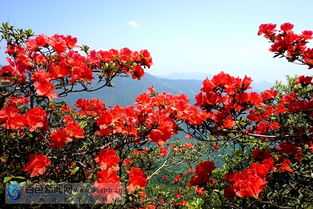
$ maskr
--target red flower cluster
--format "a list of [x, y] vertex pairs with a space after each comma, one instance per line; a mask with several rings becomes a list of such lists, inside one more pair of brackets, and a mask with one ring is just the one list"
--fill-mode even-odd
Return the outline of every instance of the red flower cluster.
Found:
[[242, 198], [249, 197], [253, 197], [257, 199], [261, 191], [263, 190], [267, 183], [266, 178], [268, 172], [274, 170], [274, 158], [269, 158], [260, 163], [252, 163], [250, 168], [244, 170], [240, 172], [225, 175], [225, 179], [233, 183], [225, 188], [224, 194], [229, 200], [233, 199], [235, 195]]
[[294, 170], [290, 167], [291, 163], [290, 160], [286, 159], [288, 158], [283, 157], [279, 159], [281, 160], [279, 161], [282, 161], [281, 165], [278, 169], [278, 171], [280, 171], [293, 172]]
[[[99, 50], [98, 52], [94, 50], [90, 51], [90, 52], [87, 58], [88, 62], [95, 66], [97, 66], [97, 68], [101, 68], [104, 64], [108, 65], [121, 67], [123, 73], [132, 75], [132, 77], [137, 79], [140, 80], [140, 78], [144, 75], [144, 71], [142, 67], [140, 66], [147, 66], [149, 69], [152, 64], [152, 59], [149, 52], [147, 50], [135, 51], [131, 51], [131, 50], [127, 48], [123, 48], [119, 51], [114, 49], [112, 49], [108, 51]], [[106, 72], [106, 74], [110, 73], [111, 72]]]
[[110, 109], [108, 109], [104, 111], [103, 112], [97, 120], [97, 124], [100, 128], [99, 134], [100, 133], [104, 136], [108, 136], [111, 134], [121, 134], [131, 136], [136, 138], [138, 136], [138, 132], [137, 130], [138, 124], [137, 120], [138, 116], [138, 113], [133, 106], [123, 107], [122, 107], [118, 105]]
[[28, 40], [26, 44], [27, 49], [31, 51], [39, 51], [41, 47], [45, 48], [48, 46], [52, 46], [54, 50], [58, 53], [60, 53], [64, 52], [68, 49], [71, 49], [75, 47], [77, 42], [77, 38], [73, 37], [69, 35], [65, 36], [56, 34], [50, 37], [43, 34], [41, 34], [34, 38]]
[[49, 139], [52, 141], [51, 146], [52, 147], [54, 148], [57, 147], [61, 148], [65, 146], [67, 142], [69, 142], [73, 141], [73, 138], [79, 139], [80, 138], [84, 138], [84, 131], [78, 124], [71, 120], [68, 123], [65, 128], [61, 127], [60, 126], [57, 130], [51, 131], [51, 134]]
[[116, 155], [116, 151], [112, 149], [108, 149], [108, 150], [101, 149], [99, 155], [95, 157], [95, 162], [97, 162], [100, 166], [101, 170], [111, 170], [115, 171], [119, 170], [119, 168], [118, 164], [120, 160], [120, 158]]
[[[94, 194], [94, 196], [103, 198], [105, 199], [107, 204], [111, 203], [114, 200], [121, 200], [122, 188], [120, 181], [120, 178], [117, 173], [119, 169], [118, 163], [120, 162], [120, 158], [117, 155], [115, 150], [111, 149], [106, 150], [102, 149], [101, 148], [99, 155], [95, 157], [95, 162], [98, 163], [101, 170], [97, 174], [98, 177], [94, 184], [97, 189], [97, 190]], [[111, 190], [110, 192], [108, 189], [109, 187]]]
[[191, 177], [189, 184], [189, 186], [202, 186], [209, 182], [210, 183], [214, 183], [212, 182], [214, 181], [210, 180], [210, 176], [212, 172], [216, 167], [215, 168], [214, 162], [208, 161], [206, 161], [201, 163], [196, 166], [196, 170], [194, 176]]
[[313, 79], [312, 76], [306, 76], [302, 75], [298, 77], [298, 79], [295, 84], [301, 84], [302, 86], [313, 85], [312, 80]]
[[310, 70], [313, 66], [313, 49], [307, 46], [309, 40], [313, 38], [313, 31], [306, 30], [299, 34], [295, 34], [292, 30], [294, 26], [293, 24], [287, 22], [280, 26], [280, 30], [276, 29], [276, 24], [260, 24], [258, 35], [264, 34], [265, 38], [269, 39], [273, 43], [271, 46], [270, 51], [275, 53], [277, 56], [281, 55], [285, 57], [289, 62], [299, 61], [300, 63], [308, 65]]
[[[188, 99], [183, 95], [172, 95], [164, 93], [160, 94], [156, 94], [152, 88], [150, 88], [147, 93], [144, 93], [138, 96], [136, 100], [136, 107], [131, 106], [123, 107], [118, 105], [110, 109], [106, 109], [103, 103], [96, 99], [94, 104], [92, 100], [78, 100], [75, 105], [82, 109], [78, 112], [82, 115], [89, 115], [96, 116], [96, 122], [100, 129], [97, 133], [103, 136], [108, 136], [116, 134], [120, 134], [132, 137], [138, 142], [138, 137], [143, 135], [147, 137], [150, 142], [154, 142], [161, 146], [165, 145], [166, 141], [172, 136], [177, 133], [175, 120], [179, 120], [188, 121], [189, 124], [200, 124], [207, 116], [204, 111], [199, 113], [199, 110], [195, 107], [188, 104]], [[140, 130], [144, 133], [139, 134]]]
[[27, 40], [26, 44], [12, 44], [8, 45], [6, 53], [13, 58], [7, 58], [8, 65], [3, 66], [0, 70], [0, 80], [3, 82], [8, 82], [13, 85], [20, 83], [26, 83], [29, 87], [28, 91], [36, 92], [37, 96], [41, 96], [46, 97], [50, 100], [58, 97], [56, 89], [79, 82], [86, 82], [91, 83], [94, 75], [103, 78], [107, 81], [120, 74], [125, 74], [130, 75], [135, 79], [140, 79], [144, 74], [144, 68], [150, 68], [152, 61], [150, 54], [147, 50], [136, 51], [132, 51], [128, 48], [124, 48], [119, 51], [112, 49], [108, 51], [101, 51], [90, 50], [85, 57], [75, 50], [77, 39], [71, 36], [58, 35], [48, 36], [42, 34]]
[[128, 192], [132, 192], [136, 190], [137, 189], [144, 190], [144, 187], [148, 184], [147, 177], [141, 169], [136, 167], [131, 167], [131, 170], [127, 172], [129, 176], [128, 183], [129, 183], [127, 187]]
[[175, 120], [180, 120], [188, 122], [189, 124], [196, 125], [196, 124], [200, 125], [207, 116], [205, 112], [201, 112], [194, 106], [188, 104], [189, 101], [185, 95], [172, 95], [164, 93], [156, 94], [152, 88], [150, 88], [147, 93], [143, 93], [136, 98], [136, 105], [139, 112], [138, 117], [139, 115], [138, 121], [146, 127], [149, 128], [153, 128], [149, 136], [149, 140], [156, 143], [161, 146], [163, 146], [169, 138], [173, 135], [177, 133], [176, 128], [176, 124]]
[[[144, 68], [148, 68], [153, 64], [148, 50], [132, 51], [127, 48], [95, 51], [85, 49], [86, 57], [75, 50], [77, 39], [71, 36], [55, 35], [51, 36], [39, 35], [23, 44], [10, 44], [6, 52], [10, 57], [7, 64], [0, 69], [0, 79], [4, 86], [15, 90], [6, 95], [0, 109], [0, 129], [17, 130], [18, 134], [25, 136], [30, 132], [42, 130], [49, 131], [48, 120], [57, 121], [63, 113], [62, 127], [58, 126], [50, 133], [51, 147], [63, 148], [68, 142], [85, 137], [85, 132], [75, 120], [80, 119], [88, 128], [88, 135], [94, 130], [96, 135], [90, 139], [112, 140], [111, 138], [119, 138], [118, 144], [124, 144], [130, 148], [131, 157], [141, 157], [151, 152], [149, 148], [133, 149], [128, 144], [132, 143], [139, 147], [148, 142], [156, 143], [159, 147], [159, 151], [154, 152], [166, 157], [169, 153], [163, 146], [181, 128], [187, 127], [187, 138], [203, 137], [217, 150], [220, 144], [218, 140], [233, 140], [234, 144], [257, 137], [264, 139], [274, 138], [276, 143], [270, 144], [273, 154], [269, 151], [256, 148], [251, 155], [256, 162], [251, 163], [248, 169], [224, 175], [229, 184], [224, 193], [227, 198], [232, 199], [236, 196], [243, 198], [250, 197], [258, 198], [267, 184], [267, 177], [270, 171], [292, 172], [292, 157], [300, 162], [305, 153], [304, 145], [308, 145], [313, 152], [312, 136], [302, 138], [302, 134], [313, 131], [310, 123], [297, 127], [289, 127], [291, 113], [299, 117], [294, 120], [311, 120], [313, 116], [312, 76], [299, 76], [294, 86], [305, 91], [283, 93], [275, 90], [267, 90], [260, 93], [250, 92], [252, 79], [246, 76], [242, 79], [222, 72], [209, 79], [205, 79], [200, 93], [196, 97], [196, 106], [190, 105], [186, 95], [157, 94], [152, 87], [137, 97], [135, 106], [107, 108], [103, 102], [98, 99], [79, 99], [75, 105], [80, 110], [76, 112], [66, 105], [52, 104], [48, 101], [58, 97], [57, 90], [62, 90], [65, 95], [75, 89], [75, 84], [80, 83], [86, 91], [94, 76], [98, 76], [99, 82], [105, 81], [108, 86], [112, 78], [122, 74], [130, 76], [134, 79], [140, 79], [144, 74]], [[142, 200], [146, 197], [144, 190], [148, 182], [147, 176], [141, 168], [131, 167], [134, 159], [126, 158], [122, 163], [117, 150], [107, 148], [101, 150], [94, 160], [101, 171], [97, 172], [97, 178], [94, 184], [97, 189], [95, 196], [105, 197], [107, 204], [121, 197], [122, 186], [119, 172], [125, 171], [119, 165], [130, 167], [127, 189], [129, 193], [137, 191]], [[308, 40], [313, 38], [313, 31], [305, 31], [298, 35], [292, 31], [293, 25], [285, 22], [278, 31], [275, 24], [261, 24], [258, 34], [263, 35], [272, 42], [271, 51], [286, 58], [291, 62], [296, 61], [313, 68], [313, 50], [307, 46]], [[193, 186], [198, 194], [203, 195], [205, 192], [202, 186], [215, 182], [210, 178], [215, 167], [213, 162], [207, 161], [199, 164], [193, 169], [174, 178], [173, 183], [179, 183], [183, 176], [192, 175], [188, 185]], [[22, 170], [30, 173], [30, 177], [44, 174], [51, 161], [43, 154], [30, 154], [29, 161]], [[197, 145], [189, 142], [178, 145], [168, 146], [169, 150], [179, 154]], [[182, 191], [178, 192], [175, 198], [182, 198]], [[188, 205], [187, 201], [182, 201], [176, 205]], [[71, 162], [70, 169], [75, 168], [75, 162]], [[95, 169], [89, 169], [89, 176]], [[273, 156], [279, 157], [276, 163]], [[293, 136], [295, 141], [288, 140]], [[48, 132], [40, 135], [47, 136]], [[28, 97], [15, 97], [23, 95]], [[107, 191], [108, 186], [112, 192]], [[167, 182], [167, 177], [162, 178]], [[211, 137], [217, 139], [211, 141]], [[301, 137], [301, 141], [296, 140]]]
[[20, 130], [26, 128], [30, 130], [32, 132], [38, 129], [39, 128], [43, 128], [46, 124], [47, 123], [46, 118], [46, 111], [45, 111], [40, 107], [35, 107], [31, 109], [28, 110], [25, 114], [21, 114], [19, 109], [18, 108], [18, 104], [28, 103], [28, 99], [18, 98], [10, 98], [10, 103], [4, 105], [4, 108], [0, 110], [0, 123], [5, 129], [9, 129]]
[[285, 142], [287, 143], [282, 143], [277, 146], [276, 149], [278, 152], [288, 154], [290, 155], [299, 161], [301, 161], [303, 155], [302, 146], [299, 144], [295, 143], [291, 143]]
[[253, 197], [257, 199], [260, 193], [264, 188], [267, 184], [266, 177], [269, 171], [278, 171], [293, 172], [293, 169], [290, 167], [291, 163], [288, 159], [284, 157], [280, 157], [279, 162], [276, 163], [277, 168], [274, 167], [275, 162], [270, 151], [263, 150], [256, 148], [252, 153], [252, 157], [259, 160], [262, 160], [262, 163], [255, 162], [250, 164], [250, 168], [243, 170], [243, 171], [225, 175], [225, 179], [233, 183], [226, 187], [224, 193], [227, 198], [231, 200], [235, 197], [235, 195], [242, 198], [247, 197]]
[[250, 85], [252, 81], [249, 77], [245, 77], [244, 79], [236, 78], [226, 73], [222, 72], [209, 79], [205, 79], [202, 86], [201, 91], [196, 97], [196, 105], [207, 111], [209, 120], [212, 122], [216, 129], [220, 127], [223, 128], [231, 128], [235, 126], [235, 122], [236, 118], [234, 118], [231, 112], [236, 112], [240, 113], [246, 110], [252, 106], [260, 106], [262, 101], [261, 97], [257, 93], [253, 92], [244, 92], [252, 87]]
[[271, 157], [272, 157], [272, 155], [270, 151], [264, 150], [258, 148], [254, 150], [253, 149], [252, 156], [254, 159], [263, 160], [267, 159]]
[[123, 165], [128, 166], [132, 164], [133, 163], [133, 159], [129, 158], [127, 158], [123, 161]]
[[168, 150], [162, 147], [159, 148], [160, 154], [160, 155], [164, 157], [165, 156], [168, 154]]
[[80, 108], [79, 113], [84, 116], [84, 115], [97, 116], [104, 112], [106, 110], [105, 105], [101, 100], [97, 99], [89, 99], [91, 100], [85, 99], [78, 99], [75, 104], [76, 107]]
[[180, 180], [182, 176], [181, 175], [177, 175], [173, 180], [172, 183], [178, 183]]
[[38, 175], [42, 175], [45, 173], [46, 167], [48, 167], [50, 165], [51, 161], [43, 154], [38, 154], [40, 155], [34, 154], [30, 154], [29, 157], [29, 161], [26, 165], [25, 168], [21, 169], [21, 171], [27, 171], [25, 172], [31, 171], [30, 176], [30, 177], [34, 177]]

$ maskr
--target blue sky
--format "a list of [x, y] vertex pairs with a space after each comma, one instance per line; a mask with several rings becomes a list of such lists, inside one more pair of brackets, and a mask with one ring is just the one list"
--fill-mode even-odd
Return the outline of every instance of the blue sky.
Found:
[[[265, 81], [285, 80], [285, 75], [304, 74], [313, 74], [306, 67], [290, 64], [285, 60], [272, 58], [274, 54], [268, 53], [269, 44], [264, 38], [257, 36], [258, 26], [263, 23], [273, 23], [280, 24], [288, 21], [295, 24], [295, 30], [299, 32], [305, 29], [313, 29], [313, 0], [265, 0], [261, 1], [243, 0], [222, 0], [218, 1], [206, 0], [153, 0], [111, 0], [93, 1], [29, 0], [0, 0], [0, 22], [7, 22], [21, 28], [32, 28], [36, 34], [44, 33], [51, 35], [56, 33], [63, 34], [69, 34], [77, 37], [80, 44], [86, 44], [95, 49], [104, 49], [128, 47], [133, 50], [148, 49], [151, 53], [155, 64], [148, 72], [155, 75], [166, 75], [173, 72], [201, 72], [209, 75], [224, 71], [236, 76], [250, 75], [254, 81]], [[2, 44], [0, 63], [4, 64], [3, 45]]]

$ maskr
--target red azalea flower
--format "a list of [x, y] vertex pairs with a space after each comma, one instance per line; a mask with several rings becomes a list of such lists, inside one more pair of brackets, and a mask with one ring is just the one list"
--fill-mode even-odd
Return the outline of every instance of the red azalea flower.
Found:
[[25, 168], [21, 169], [21, 171], [27, 171], [25, 172], [31, 171], [30, 176], [30, 177], [34, 177], [38, 175], [42, 175], [45, 173], [46, 167], [48, 167], [50, 165], [51, 161], [43, 154], [38, 154], [40, 155], [34, 154], [30, 154], [29, 157], [29, 161], [26, 165]]
[[127, 166], [131, 164], [132, 164], [133, 160], [131, 158], [127, 158], [123, 161], [123, 165]]
[[280, 27], [282, 31], [287, 32], [291, 31], [293, 29], [294, 25], [288, 22], [287, 23], [283, 23]]
[[46, 119], [46, 112], [40, 107], [35, 107], [27, 111], [26, 116], [26, 121], [29, 127], [30, 131], [34, 131], [36, 128], [40, 128], [44, 127], [44, 126]]
[[168, 150], [162, 147], [159, 148], [159, 150], [162, 157], [163, 155], [163, 157], [167, 155], [168, 151]]
[[65, 104], [63, 104], [62, 107], [61, 111], [62, 113], [66, 113], [69, 112], [73, 110], [69, 105]]
[[214, 162], [209, 161], [205, 161], [197, 165], [194, 176], [191, 177], [189, 184], [190, 186], [203, 185], [208, 182], [210, 183], [214, 183], [212, 182], [214, 181], [210, 180], [210, 176], [212, 172], [215, 168]]
[[237, 196], [241, 197], [242, 198], [249, 197], [253, 197], [257, 199], [261, 191], [263, 190], [267, 183], [267, 181], [257, 176], [251, 175], [250, 175], [245, 178], [241, 179], [239, 179], [234, 183], [233, 188], [233, 189]]
[[103, 170], [101, 172], [100, 170], [97, 174], [98, 177], [95, 183], [95, 186], [98, 188], [100, 188], [106, 184], [111, 184], [109, 183], [115, 184], [119, 184], [120, 182], [120, 178], [115, 171], [111, 171]]
[[231, 128], [235, 126], [236, 122], [237, 121], [234, 121], [230, 115], [228, 116], [227, 117], [223, 125], [223, 128]]
[[48, 43], [49, 37], [43, 34], [39, 34], [41, 35], [38, 35], [34, 38], [32, 38], [28, 39], [26, 45], [27, 49], [31, 51], [35, 51], [38, 50], [39, 47], [44, 47], [48, 46]]
[[187, 149], [191, 149], [195, 146], [191, 143], [185, 143], [184, 142], [183, 147]]
[[233, 192], [239, 197], [243, 198], [247, 197], [251, 197], [258, 198], [261, 191], [263, 190], [267, 183], [266, 178], [268, 172], [274, 169], [274, 160], [271, 156], [270, 158], [266, 159], [261, 163], [252, 163], [250, 168], [243, 170], [243, 171], [225, 175], [224, 179], [233, 183], [225, 188], [225, 196], [229, 199], [233, 199]]
[[300, 84], [304, 86], [311, 84], [312, 80], [312, 76], [306, 76], [303, 75], [299, 76], [297, 81], [296, 84]]
[[283, 143], [281, 144], [277, 147], [276, 148], [277, 151], [281, 153], [284, 153], [289, 154], [293, 156], [299, 161], [303, 160], [302, 159], [303, 152], [302, 151], [300, 146], [296, 144], [288, 143]]
[[67, 131], [63, 128], [59, 128], [56, 130], [52, 131], [49, 139], [52, 141], [51, 146], [53, 148], [57, 148], [55, 147], [62, 148], [66, 145], [67, 142], [71, 142], [72, 140], [73, 139], [69, 137]]
[[163, 139], [163, 132], [158, 129], [153, 129], [150, 134], [150, 141], [155, 142], [160, 146], [164, 146], [165, 145], [165, 141], [161, 140]]
[[181, 175], [177, 175], [172, 182], [172, 183], [176, 183], [180, 181], [181, 177]]
[[279, 169], [278, 167], [278, 171], [280, 171], [293, 172], [294, 170], [290, 167], [291, 163], [289, 159], [288, 161], [288, 159], [283, 157], [284, 158], [279, 159], [282, 161], [283, 161], [280, 167]]
[[256, 148], [252, 153], [252, 157], [255, 159], [264, 160], [268, 158], [272, 157], [271, 152], [266, 150], [261, 150], [263, 149]]
[[191, 139], [192, 136], [189, 134], [188, 134], [184, 137], [187, 139]]
[[224, 195], [227, 199], [231, 201], [235, 198], [236, 194], [234, 191], [233, 185], [228, 185], [228, 186], [224, 188]]
[[138, 187], [140, 190], [144, 190], [144, 187], [148, 184], [147, 177], [144, 173], [140, 168], [132, 167], [131, 166], [131, 170], [127, 172], [129, 176], [128, 182], [129, 182], [128, 186], [127, 187], [128, 192], [132, 192], [136, 190]]
[[184, 200], [180, 202], [177, 204], [180, 206], [188, 206], [189, 204], [189, 202]]
[[82, 138], [86, 137], [84, 135], [84, 129], [83, 129], [76, 123], [72, 122], [72, 123], [67, 124], [65, 128], [65, 129], [67, 133], [70, 137], [78, 138]]
[[140, 65], [135, 65], [133, 68], [133, 73], [132, 78], [135, 79], [135, 78], [139, 80], [140, 80], [140, 78], [144, 75], [144, 71]]
[[60, 54], [61, 53], [66, 51], [67, 49], [67, 43], [65, 39], [64, 41], [64, 36], [62, 35], [56, 34], [51, 37], [50, 36], [49, 44], [53, 47], [56, 52]]
[[101, 149], [99, 155], [95, 157], [95, 161], [99, 164], [100, 164], [100, 169], [105, 170], [109, 169], [107, 170], [113, 169], [111, 170], [115, 171], [119, 170], [119, 168], [118, 164], [120, 160], [120, 159], [116, 153], [116, 151], [112, 149], [108, 149], [108, 150]]
[[101, 197], [101, 198], [106, 200], [106, 204], [109, 204], [115, 200], [121, 200], [122, 188], [120, 181], [120, 178], [115, 171], [111, 170], [107, 171], [108, 170], [103, 170], [97, 173], [98, 177], [94, 184], [94, 185], [97, 189], [93, 195], [96, 197]]
[[176, 193], [175, 196], [177, 199], [180, 199], [184, 196], [182, 194]]
[[195, 172], [199, 174], [206, 174], [210, 173], [216, 168], [214, 164], [215, 163], [210, 161], [207, 161], [199, 163], [196, 167], [196, 171]]
[[55, 86], [50, 82], [45, 79], [40, 79], [40, 80], [35, 82], [34, 85], [36, 89], [36, 93], [41, 96], [45, 96], [49, 98], [49, 100], [52, 100], [54, 98], [58, 98], [58, 96], [55, 92]]
[[75, 104], [76, 108], [77, 107], [82, 109], [79, 111], [80, 114], [85, 115], [90, 115], [95, 116], [100, 114], [104, 112], [105, 110], [105, 105], [101, 100], [97, 99], [89, 99], [91, 100], [83, 99], [78, 99], [76, 103]]
[[271, 23], [267, 24], [261, 24], [259, 27], [258, 35], [260, 35], [265, 34], [267, 38], [268, 37], [271, 38], [271, 34], [273, 34], [275, 32], [276, 24], [272, 24]]
[[25, 115], [19, 114], [19, 111], [16, 105], [14, 104], [6, 104], [3, 109], [0, 110], [0, 123], [4, 123], [1, 125], [3, 126], [7, 129], [12, 129], [19, 130], [24, 128], [27, 123], [25, 117]]
[[196, 193], [200, 195], [204, 195], [206, 192], [203, 187], [195, 186], [194, 186]]
[[16, 104], [16, 105], [21, 104], [29, 104], [30, 100], [26, 97], [16, 97], [10, 96], [9, 99], [9, 103]]

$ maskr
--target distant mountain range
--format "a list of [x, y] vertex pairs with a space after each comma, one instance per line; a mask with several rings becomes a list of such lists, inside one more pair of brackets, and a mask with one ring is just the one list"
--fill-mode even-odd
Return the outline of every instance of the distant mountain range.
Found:
[[160, 78], [151, 75], [146, 73], [144, 77], [140, 80], [134, 80], [130, 78], [122, 77], [116, 78], [111, 82], [116, 86], [112, 88], [106, 87], [94, 92], [85, 92], [75, 93], [69, 94], [66, 98], [67, 102], [71, 105], [75, 103], [77, 99], [81, 98], [85, 98], [89, 99], [94, 98], [98, 98], [102, 100], [105, 104], [110, 106], [118, 104], [122, 106], [133, 105], [135, 102], [135, 98], [140, 94], [144, 92], [152, 85], [156, 91], [160, 93], [165, 92], [173, 94], [186, 94], [190, 100], [191, 103], [195, 103], [194, 95], [198, 94], [202, 84], [202, 82], [198, 80], [175, 80]]
[[[69, 94], [66, 98], [67, 102], [72, 105], [80, 98], [87, 98], [85, 99], [97, 98], [101, 99], [106, 105], [112, 106], [118, 104], [122, 106], [133, 105], [135, 102], [135, 98], [140, 94], [144, 92], [152, 85], [156, 91], [160, 93], [165, 92], [173, 94], [186, 94], [189, 99], [191, 104], [195, 104], [195, 97], [200, 91], [202, 84], [202, 80], [184, 79], [171, 79], [163, 78], [151, 75], [146, 73], [144, 77], [140, 80], [134, 80], [130, 78], [121, 77], [113, 79], [114, 88], [106, 87], [97, 91], [93, 92], [87, 92], [75, 93]], [[273, 84], [266, 81], [261, 82], [252, 84], [254, 91], [260, 92], [271, 87]]]
[[[211, 78], [212, 76], [212, 74], [208, 74], [199, 72], [174, 72], [176, 73], [171, 73], [165, 76], [156, 76], [159, 78], [165, 78], [175, 80], [179, 79], [188, 80], [190, 79], [203, 81], [206, 77]], [[273, 83], [266, 81], [256, 82], [258, 83], [253, 82], [252, 85], [254, 91], [262, 91], [266, 89], [268, 89], [274, 85]]]
[[[198, 94], [202, 85], [202, 80], [208, 77], [209, 79], [212, 75], [201, 73], [172, 73], [166, 78], [156, 76], [146, 73], [144, 77], [140, 80], [134, 80], [130, 78], [124, 77], [120, 77], [113, 79], [113, 83], [115, 87], [106, 87], [97, 91], [93, 92], [86, 92], [72, 93], [65, 97], [57, 100], [66, 100], [68, 104], [73, 105], [80, 98], [84, 98], [88, 99], [95, 98], [101, 99], [107, 106], [112, 106], [118, 104], [122, 106], [133, 105], [135, 102], [135, 98], [140, 94], [144, 92], [152, 85], [156, 91], [160, 93], [165, 92], [173, 94], [186, 94], [189, 99], [191, 104], [195, 103], [194, 97]], [[274, 85], [272, 83], [265, 81], [260, 82], [252, 84], [253, 90], [259, 92], [269, 88]], [[2, 67], [0, 64], [0, 68]]]

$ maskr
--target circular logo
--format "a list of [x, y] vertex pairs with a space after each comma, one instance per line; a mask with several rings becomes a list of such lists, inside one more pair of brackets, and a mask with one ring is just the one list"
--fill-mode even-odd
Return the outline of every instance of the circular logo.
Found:
[[12, 183], [14, 184], [10, 184], [8, 188], [8, 196], [13, 200], [17, 200], [21, 198], [22, 196], [22, 190], [19, 188], [22, 186], [16, 183]]

